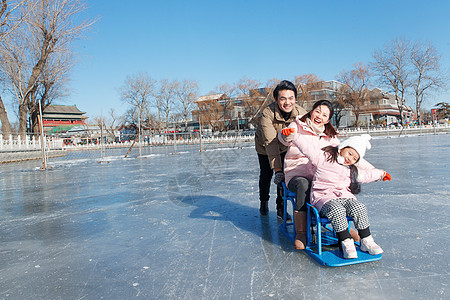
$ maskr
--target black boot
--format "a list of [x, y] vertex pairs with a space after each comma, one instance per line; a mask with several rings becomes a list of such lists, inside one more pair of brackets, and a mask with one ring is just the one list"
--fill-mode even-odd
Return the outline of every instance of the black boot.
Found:
[[269, 211], [268, 206], [268, 201], [260, 201], [260, 214], [264, 216], [266, 216], [267, 215]]
[[[284, 209], [283, 190], [282, 186], [281, 184], [277, 186], [277, 196], [276, 200], [277, 212], [277, 217], [283, 219]], [[288, 222], [290, 222], [292, 221], [292, 217], [287, 212], [287, 217], [286, 221]]]
[[[283, 202], [281, 202], [277, 201], [277, 217], [281, 219], [283, 219], [284, 212], [284, 201], [282, 200]], [[291, 222], [292, 220], [292, 218], [289, 213], [286, 212], [287, 217], [286, 220], [286, 221]]]

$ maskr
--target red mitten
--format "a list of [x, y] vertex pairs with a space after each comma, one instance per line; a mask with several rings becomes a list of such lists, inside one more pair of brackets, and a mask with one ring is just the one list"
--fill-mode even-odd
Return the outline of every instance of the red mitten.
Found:
[[281, 130], [281, 133], [285, 136], [289, 136], [290, 134], [295, 132], [295, 129], [293, 128], [285, 128]]
[[385, 172], [384, 171], [383, 181], [389, 180], [390, 182], [391, 180], [391, 175], [389, 173]]

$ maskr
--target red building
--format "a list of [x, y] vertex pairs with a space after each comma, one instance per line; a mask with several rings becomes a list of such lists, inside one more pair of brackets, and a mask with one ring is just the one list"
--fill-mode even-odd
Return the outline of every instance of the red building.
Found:
[[43, 116], [43, 121], [44, 131], [48, 131], [56, 127], [62, 127], [67, 128], [67, 130], [76, 125], [85, 125], [85, 119], [88, 118], [82, 115], [86, 113], [81, 111], [75, 105], [71, 106], [59, 105], [49, 105], [44, 109]]

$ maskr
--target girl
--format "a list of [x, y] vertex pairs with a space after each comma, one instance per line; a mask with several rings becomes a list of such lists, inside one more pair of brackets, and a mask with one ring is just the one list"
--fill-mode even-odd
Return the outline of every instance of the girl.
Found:
[[[284, 160], [284, 171], [286, 184], [289, 190], [296, 193], [295, 209], [294, 212], [295, 235], [294, 248], [300, 250], [305, 249], [306, 243], [306, 202], [309, 198], [310, 190], [310, 185], [316, 168], [312, 165], [307, 156], [302, 153], [299, 148], [292, 144], [293, 136], [285, 136], [279, 133], [278, 138], [281, 143], [289, 147]], [[300, 117], [299, 115], [288, 127], [293, 128], [307, 140], [309, 144], [314, 144], [316, 149], [320, 149], [327, 146], [337, 146], [339, 142], [336, 131], [330, 122], [334, 112], [332, 104], [327, 100], [320, 100], [314, 103], [311, 111]], [[364, 169], [370, 169], [375, 168], [365, 160], [361, 160], [358, 167]], [[359, 237], [356, 231], [351, 228], [351, 235], [354, 240], [359, 241]]]
[[311, 204], [317, 208], [321, 215], [329, 219], [337, 235], [340, 247], [342, 249], [344, 258], [356, 258], [357, 254], [354, 242], [349, 232], [346, 216], [352, 217], [361, 239], [361, 250], [373, 255], [382, 254], [383, 250], [374, 241], [370, 233], [369, 222], [365, 205], [357, 201], [354, 195], [359, 192], [359, 182], [370, 182], [383, 179], [383, 181], [391, 179], [390, 175], [382, 170], [376, 169], [365, 170], [357, 169], [355, 165], [362, 159], [366, 150], [371, 148], [370, 141], [371, 137], [367, 134], [352, 137], [342, 142], [338, 147], [328, 146], [319, 150], [302, 135], [297, 134], [295, 128], [285, 128], [281, 133], [286, 137], [291, 135], [292, 143], [298, 147], [302, 153], [306, 155], [315, 168], [311, 189]]

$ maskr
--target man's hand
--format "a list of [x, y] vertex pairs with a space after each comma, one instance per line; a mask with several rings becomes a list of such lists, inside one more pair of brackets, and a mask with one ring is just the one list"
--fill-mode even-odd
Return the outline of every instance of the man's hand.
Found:
[[285, 177], [283, 171], [277, 171], [275, 174], [274, 179], [275, 180], [273, 180], [276, 185], [280, 185], [285, 179]]

